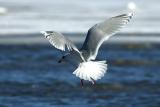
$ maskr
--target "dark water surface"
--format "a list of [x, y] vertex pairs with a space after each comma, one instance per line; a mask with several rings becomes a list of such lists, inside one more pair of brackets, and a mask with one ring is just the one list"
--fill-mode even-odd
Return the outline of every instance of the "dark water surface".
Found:
[[89, 82], [85, 81], [85, 87], [83, 88], [80, 86], [79, 79], [72, 74], [74, 70], [70, 65], [66, 63], [58, 64], [57, 61], [61, 57], [62, 53], [60, 51], [56, 51], [51, 45], [40, 45], [36, 44], [28, 45], [0, 45], [0, 107], [63, 107], [61, 106], [68, 107], [160, 107], [160, 44], [112, 44], [110, 43], [105, 45], [101, 48], [97, 59], [101, 60], [106, 59], [108, 63], [108, 71], [105, 76], [101, 80], [100, 79], [94, 87]]

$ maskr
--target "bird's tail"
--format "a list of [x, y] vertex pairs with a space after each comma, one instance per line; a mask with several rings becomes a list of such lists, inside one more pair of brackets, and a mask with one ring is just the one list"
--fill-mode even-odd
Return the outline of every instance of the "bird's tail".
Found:
[[107, 69], [107, 66], [106, 61], [86, 61], [88, 62], [84, 62], [80, 63], [78, 67], [73, 73], [74, 74], [81, 79], [86, 80], [92, 81], [93, 80], [97, 80], [103, 77]]

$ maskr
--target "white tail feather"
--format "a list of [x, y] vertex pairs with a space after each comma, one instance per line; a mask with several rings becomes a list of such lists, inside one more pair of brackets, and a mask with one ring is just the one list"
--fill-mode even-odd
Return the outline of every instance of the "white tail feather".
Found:
[[78, 67], [73, 73], [74, 74], [78, 77], [82, 79], [92, 81], [92, 79], [97, 80], [103, 77], [107, 69], [107, 66], [106, 61], [87, 61], [89, 62], [84, 62], [80, 63]]

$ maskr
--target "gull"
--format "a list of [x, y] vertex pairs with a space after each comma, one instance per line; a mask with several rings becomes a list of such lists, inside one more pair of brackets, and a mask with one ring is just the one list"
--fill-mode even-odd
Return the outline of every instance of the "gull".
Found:
[[95, 59], [98, 53], [98, 51], [103, 42], [107, 40], [113, 35], [116, 33], [129, 22], [133, 15], [133, 14], [131, 11], [130, 13], [118, 15], [119, 16], [112, 17], [100, 23], [96, 24], [88, 30], [88, 32], [85, 40], [81, 48], [79, 49], [73, 44], [71, 40], [70, 40], [66, 37], [60, 33], [53, 31], [41, 31], [41, 32], [49, 41], [54, 47], [62, 51], [67, 51], [58, 62], [60, 63], [63, 61], [70, 61], [66, 59], [74, 59], [76, 63], [76, 67], [77, 67], [73, 73], [76, 76], [80, 78], [81, 84], [83, 87], [83, 80], [87, 80], [91, 82], [92, 82], [93, 86], [96, 82], [95, 81], [102, 78], [106, 72], [107, 70], [107, 64], [105, 60], [100, 61]]

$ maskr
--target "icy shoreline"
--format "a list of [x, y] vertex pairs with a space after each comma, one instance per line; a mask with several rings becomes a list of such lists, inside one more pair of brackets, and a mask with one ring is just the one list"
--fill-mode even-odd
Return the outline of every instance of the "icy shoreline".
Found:
[[[137, 44], [146, 43], [160, 43], [160, 34], [158, 33], [133, 33], [135, 34], [131, 33], [119, 33], [113, 36], [106, 42], [104, 43], [139, 43]], [[38, 33], [36, 35], [36, 33], [34, 34], [14, 34], [0, 35], [0, 44], [48, 44], [48, 41], [44, 38], [42, 34]], [[86, 36], [85, 35], [87, 34], [81, 33], [62, 33], [70, 39], [75, 43], [83, 43], [84, 40]]]

